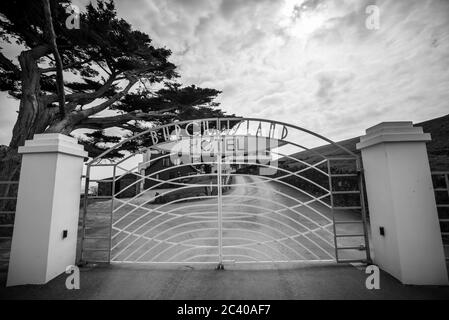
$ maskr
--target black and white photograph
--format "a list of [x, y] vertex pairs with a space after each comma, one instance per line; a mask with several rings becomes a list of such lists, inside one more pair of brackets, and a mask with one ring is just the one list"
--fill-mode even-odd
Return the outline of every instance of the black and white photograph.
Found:
[[281, 311], [295, 310], [306, 300], [449, 300], [449, 0], [4, 0], [0, 2], [0, 301], [11, 300], [144, 300], [169, 319], [279, 319]]

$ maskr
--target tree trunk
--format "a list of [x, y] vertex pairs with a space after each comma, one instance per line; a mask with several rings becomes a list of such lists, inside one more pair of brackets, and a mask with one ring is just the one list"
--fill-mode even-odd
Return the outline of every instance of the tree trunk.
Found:
[[45, 100], [41, 93], [40, 86], [40, 73], [36, 59], [33, 55], [32, 50], [22, 52], [19, 58], [21, 69], [21, 75], [22, 95], [20, 104], [18, 117], [13, 129], [13, 135], [9, 147], [16, 150], [20, 146], [24, 145], [25, 140], [32, 139], [35, 133], [42, 133], [48, 125], [50, 113], [49, 110], [45, 104]]
[[[58, 108], [47, 108], [45, 101], [45, 97], [41, 94], [40, 85], [40, 73], [37, 62], [40, 57], [44, 55], [47, 51], [46, 47], [42, 46], [34, 49], [22, 52], [19, 57], [21, 72], [22, 98], [21, 98], [18, 117], [13, 129], [13, 135], [9, 147], [3, 146], [0, 151], [0, 181], [15, 181], [19, 179], [20, 172], [21, 158], [17, 151], [18, 147], [24, 145], [25, 140], [33, 138], [34, 134], [44, 132], [54, 112], [53, 110]], [[10, 196], [13, 188], [3, 185], [0, 191], [0, 197]], [[0, 202], [0, 208], [6, 204]]]
[[45, 132], [48, 133], [61, 133], [67, 135], [68, 135], [74, 130], [76, 125], [83, 117], [75, 113], [73, 114], [69, 114], [64, 117], [64, 119], [55, 119], [49, 126]]

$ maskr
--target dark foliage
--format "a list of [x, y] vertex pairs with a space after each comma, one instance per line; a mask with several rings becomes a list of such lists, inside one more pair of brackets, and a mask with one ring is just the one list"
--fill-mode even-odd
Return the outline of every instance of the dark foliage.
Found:
[[[24, 48], [17, 63], [0, 53], [0, 90], [7, 91], [11, 96], [21, 100], [18, 118], [10, 145], [13, 150], [36, 133], [53, 132], [68, 134], [77, 129], [89, 129], [95, 131], [81, 140], [92, 157], [97, 155], [122, 138], [144, 131], [150, 124], [163, 124], [176, 120], [225, 116], [214, 100], [221, 92], [215, 89], [198, 87], [193, 85], [183, 86], [176, 81], [179, 77], [174, 64], [169, 61], [171, 51], [167, 48], [154, 46], [148, 34], [133, 29], [126, 20], [119, 18], [112, 1], [100, 0], [88, 5], [80, 15], [80, 29], [70, 29], [65, 26], [69, 15], [65, 9], [72, 3], [68, 0], [50, 0], [51, 18], [56, 40], [49, 36], [43, 0], [7, 0], [0, 3], [0, 37], [3, 42], [16, 43]], [[56, 41], [66, 80], [64, 84], [65, 100], [61, 110], [58, 89], [56, 56], [51, 47], [52, 40]], [[122, 150], [134, 151], [148, 141], [138, 141], [125, 144], [111, 156], [120, 156]], [[105, 110], [112, 110], [108, 116], [104, 116]], [[104, 131], [110, 128], [119, 128], [111, 132]]]

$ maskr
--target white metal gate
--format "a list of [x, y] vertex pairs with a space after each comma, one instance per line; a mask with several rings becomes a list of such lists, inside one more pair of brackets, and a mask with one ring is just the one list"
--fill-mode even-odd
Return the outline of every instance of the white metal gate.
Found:
[[[244, 118], [219, 118], [179, 122], [151, 129], [122, 142], [87, 164], [83, 215], [81, 249], [81, 260], [85, 262], [111, 262], [157, 264], [206, 264], [219, 265], [246, 263], [277, 263], [309, 261], [366, 262], [370, 260], [361, 166], [359, 157], [343, 147], [311, 131], [279, 122]], [[117, 150], [129, 140], [139, 141], [142, 147], [138, 153], [126, 155], [122, 158], [109, 158], [107, 154]]]

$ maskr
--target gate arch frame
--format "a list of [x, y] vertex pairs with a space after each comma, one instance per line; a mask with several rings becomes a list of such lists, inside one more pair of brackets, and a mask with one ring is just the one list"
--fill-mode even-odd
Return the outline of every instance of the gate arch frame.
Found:
[[[231, 121], [250, 121], [262, 123], [270, 123], [283, 126], [288, 127], [304, 132], [331, 144], [334, 146], [347, 153], [347, 154], [356, 158], [360, 158], [361, 157], [346, 148], [340, 145], [332, 140], [321, 135], [313, 131], [306, 129], [302, 127], [290, 124], [285, 122], [273, 120], [268, 120], [260, 118], [238, 117], [224, 117], [220, 118], [212, 118], [196, 119], [180, 121], [167, 124], [148, 129], [123, 140], [116, 144], [93, 159], [85, 165], [90, 166], [96, 161], [102, 158], [109, 153], [114, 150], [121, 146], [127, 142], [134, 140], [145, 135], [159, 130], [177, 125], [189, 124], [190, 123], [210, 121], [215, 121], [221, 124], [221, 121], [225, 121], [228, 123]], [[312, 151], [312, 150], [299, 145], [297, 146], [304, 148], [304, 150]], [[294, 142], [290, 141], [285, 141], [288, 143], [294, 144]], [[324, 156], [320, 154], [316, 153], [318, 156]], [[147, 147], [151, 148], [152, 146]]]

